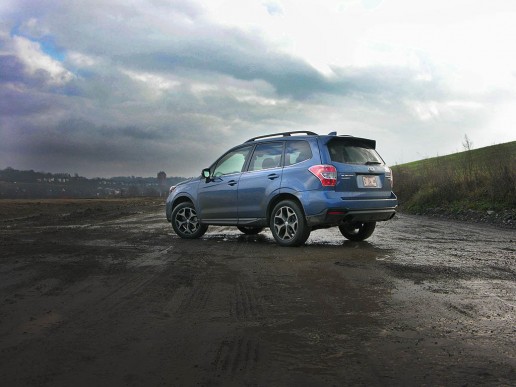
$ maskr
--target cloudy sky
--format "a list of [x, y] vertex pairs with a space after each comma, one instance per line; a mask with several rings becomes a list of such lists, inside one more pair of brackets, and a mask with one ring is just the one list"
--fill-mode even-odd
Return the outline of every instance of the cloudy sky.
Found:
[[194, 176], [228, 148], [254, 136], [278, 131], [311, 130], [323, 134], [331, 131], [376, 139], [380, 153], [389, 165], [460, 151], [466, 133], [475, 148], [516, 140], [516, 2], [512, 0], [205, 0], [75, 0], [1, 0], [0, 13], [0, 168], [33, 169], [39, 171], [78, 173], [87, 177], [128, 175], [155, 176], [160, 169], [172, 176]]

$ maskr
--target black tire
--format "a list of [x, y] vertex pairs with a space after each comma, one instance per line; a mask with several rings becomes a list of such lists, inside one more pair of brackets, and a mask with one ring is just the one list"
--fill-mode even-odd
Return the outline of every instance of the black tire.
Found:
[[172, 219], [171, 224], [176, 234], [182, 238], [187, 239], [195, 239], [203, 236], [209, 227], [200, 223], [197, 217], [197, 214], [194, 205], [190, 202], [183, 202], [175, 207], [172, 212]]
[[338, 227], [343, 236], [348, 239], [354, 241], [362, 241], [370, 237], [375, 230], [376, 222], [350, 222], [352, 223], [347, 223]]
[[284, 200], [277, 204], [272, 211], [270, 218], [270, 229], [277, 243], [281, 246], [290, 247], [303, 245], [309, 237], [311, 231], [307, 224], [303, 211], [297, 203], [291, 200]]
[[256, 235], [263, 231], [264, 228], [262, 227], [243, 226], [237, 226], [238, 230], [247, 235]]

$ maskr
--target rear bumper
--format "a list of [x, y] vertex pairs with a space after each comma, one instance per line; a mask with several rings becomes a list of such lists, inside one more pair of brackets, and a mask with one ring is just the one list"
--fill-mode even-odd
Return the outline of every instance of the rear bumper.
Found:
[[338, 225], [347, 222], [359, 221], [362, 222], [385, 221], [389, 220], [395, 215], [398, 204], [396, 196], [391, 192], [390, 197], [385, 198], [342, 197], [341, 193], [331, 192], [318, 192], [310, 191], [304, 193], [301, 202], [305, 204], [304, 208], [308, 225], [312, 227], [319, 226], [327, 226]]
[[379, 209], [350, 210], [338, 209], [328, 209], [319, 214], [306, 217], [308, 225], [311, 227], [322, 225], [338, 225], [347, 222], [362, 222], [385, 221], [390, 220], [396, 214], [396, 208], [383, 208]]

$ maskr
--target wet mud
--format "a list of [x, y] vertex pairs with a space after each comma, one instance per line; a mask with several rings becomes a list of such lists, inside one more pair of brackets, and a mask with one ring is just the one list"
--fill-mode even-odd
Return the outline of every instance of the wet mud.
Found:
[[245, 236], [235, 228], [212, 227], [202, 239], [185, 241], [176, 236], [165, 219], [162, 201], [99, 202], [47, 203], [24, 203], [17, 212], [4, 212], [0, 224], [0, 379], [5, 386], [143, 386], [231, 386], [450, 385], [515, 385], [516, 377], [516, 231], [489, 226], [403, 215], [379, 225], [367, 242], [346, 242], [337, 229], [314, 231], [305, 246], [297, 248], [278, 248], [268, 230], [257, 236]]

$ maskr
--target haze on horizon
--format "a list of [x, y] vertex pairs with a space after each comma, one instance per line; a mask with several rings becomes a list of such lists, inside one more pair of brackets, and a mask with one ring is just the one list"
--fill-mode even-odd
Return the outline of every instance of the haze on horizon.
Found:
[[509, 0], [478, 1], [342, 0], [307, 1], [283, 0], [212, 0], [208, 2], [177, 0], [120, 1], [4, 0], [0, 5], [0, 168], [31, 169], [52, 172], [78, 173], [86, 177], [153, 176], [162, 169], [170, 176], [195, 176], [228, 148], [256, 135], [294, 130], [310, 130], [323, 134], [333, 132], [377, 139], [378, 151], [390, 165], [461, 151], [465, 134], [476, 148], [516, 140], [516, 2]]

